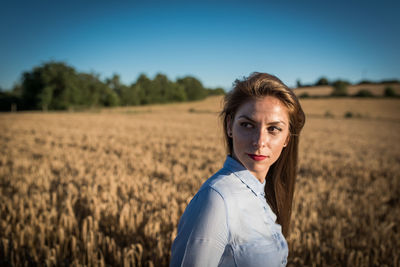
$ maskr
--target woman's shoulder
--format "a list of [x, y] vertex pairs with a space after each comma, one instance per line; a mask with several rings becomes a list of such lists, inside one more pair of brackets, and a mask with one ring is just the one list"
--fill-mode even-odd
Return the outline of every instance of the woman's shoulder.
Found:
[[225, 169], [221, 169], [207, 180], [206, 180], [202, 186], [199, 191], [211, 189], [215, 191], [219, 194], [225, 199], [230, 196], [234, 192], [241, 189], [242, 185], [241, 181], [235, 176], [233, 172]]

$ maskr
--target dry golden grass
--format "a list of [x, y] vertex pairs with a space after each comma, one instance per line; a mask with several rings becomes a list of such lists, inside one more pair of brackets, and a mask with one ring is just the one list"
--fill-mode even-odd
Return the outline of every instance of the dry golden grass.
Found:
[[[51, 266], [82, 265], [164, 266], [168, 265], [171, 244], [176, 234], [177, 223], [188, 202], [204, 181], [222, 166], [225, 155], [217, 113], [220, 108], [220, 98], [214, 97], [202, 102], [104, 110], [98, 113], [34, 113], [0, 114], [0, 265], [19, 266], [34, 263]], [[290, 249], [289, 265], [348, 266], [400, 266], [400, 198], [400, 123], [399, 100], [324, 100], [302, 100], [304, 109], [309, 116], [301, 140], [300, 162], [289, 245]], [[348, 119], [342, 117], [347, 110], [361, 115]]]
[[343, 118], [347, 113], [351, 113], [353, 117], [363, 119], [400, 122], [400, 101], [397, 99], [376, 99], [370, 98], [363, 99], [341, 98], [321, 98], [319, 99], [302, 99], [301, 101], [303, 109], [309, 118], [319, 117], [336, 118]]

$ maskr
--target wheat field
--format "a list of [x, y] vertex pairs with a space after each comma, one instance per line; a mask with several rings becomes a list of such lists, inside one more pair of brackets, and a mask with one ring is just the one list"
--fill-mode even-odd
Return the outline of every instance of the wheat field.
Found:
[[[222, 166], [226, 156], [218, 117], [221, 97], [213, 97], [200, 102], [128, 108], [105, 109], [79, 113], [16, 113], [0, 114], [0, 266], [168, 266], [171, 243], [175, 236], [179, 219], [189, 201], [205, 180]], [[289, 245], [288, 266], [400, 266], [400, 99], [303, 99], [302, 104], [308, 118], [300, 142], [299, 174], [296, 187]]]

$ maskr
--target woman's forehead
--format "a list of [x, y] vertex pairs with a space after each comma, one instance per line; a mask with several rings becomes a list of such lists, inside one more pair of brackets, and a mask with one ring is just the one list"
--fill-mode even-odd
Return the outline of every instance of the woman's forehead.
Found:
[[237, 118], [241, 117], [246, 116], [254, 120], [266, 119], [271, 120], [275, 120], [287, 122], [288, 120], [288, 109], [277, 97], [268, 96], [258, 99], [251, 99], [247, 101], [242, 105], [240, 107], [237, 112], [235, 117]]

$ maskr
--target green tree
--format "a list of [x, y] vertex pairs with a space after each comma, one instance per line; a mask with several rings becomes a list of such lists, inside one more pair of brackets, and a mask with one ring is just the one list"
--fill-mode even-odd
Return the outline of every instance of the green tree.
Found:
[[[200, 81], [193, 77], [189, 76], [178, 79], [176, 82], [170, 81], [166, 75], [159, 73], [151, 80], [145, 74], [141, 74], [135, 83], [127, 86], [122, 83], [118, 74], [114, 74], [103, 82], [100, 79], [99, 75], [94, 73], [79, 73], [72, 67], [63, 62], [50, 61], [32, 69], [32, 70], [23, 74], [20, 85], [14, 87], [13, 95], [20, 99], [19, 107], [23, 106], [26, 109], [40, 109], [44, 110], [67, 109], [101, 106], [132, 105], [139, 105], [157, 103], [162, 103], [204, 99], [207, 95], [226, 94], [222, 88], [210, 89], [204, 88]], [[10, 97], [3, 94], [2, 99], [11, 99]]]
[[220, 88], [210, 89], [206, 89], [207, 93], [207, 95], [211, 96], [212, 95], [225, 95], [226, 93], [224, 89], [219, 87]]
[[42, 110], [47, 111], [48, 109], [48, 107], [53, 99], [53, 95], [54, 87], [50, 85], [46, 85], [42, 90], [39, 96], [40, 102], [39, 104], [42, 108]]
[[12, 111], [20, 108], [21, 106], [21, 99], [15, 92], [11, 91], [1, 91], [0, 89], [0, 110], [3, 111]]
[[187, 100], [187, 95], [185, 90], [183, 86], [177, 83], [171, 82], [169, 85], [168, 89], [168, 93], [167, 95], [169, 100], [173, 101], [174, 102], [182, 102]]
[[109, 107], [119, 105], [119, 97], [116, 91], [112, 88], [107, 83], [103, 83], [100, 79], [99, 75], [95, 74], [88, 74], [82, 73], [84, 74], [80, 74], [80, 79], [78, 84], [80, 89], [80, 100], [79, 105], [86, 107], [91, 106], [89, 107], [98, 106], [105, 106]]
[[120, 76], [117, 74], [112, 74], [114, 75], [110, 78], [108, 78], [106, 79], [106, 83], [112, 90], [116, 90], [121, 87], [122, 83], [121, 85]]
[[110, 78], [107, 78], [105, 82], [109, 88], [110, 87], [114, 92], [116, 92], [118, 96], [121, 96], [122, 88], [125, 86], [121, 83], [120, 78], [121, 77], [117, 74], [112, 74], [114, 75]]
[[341, 97], [349, 95], [348, 94], [348, 88], [347, 88], [349, 84], [348, 82], [340, 80], [338, 80], [333, 83], [333, 90], [331, 94], [331, 96]]
[[138, 95], [140, 102], [140, 104], [148, 104], [153, 103], [151, 98], [152, 98], [153, 93], [152, 90], [152, 82], [145, 74], [141, 74], [138, 78], [134, 86], [137, 88], [135, 89]]
[[41, 70], [36, 68], [31, 72], [27, 72], [23, 73], [22, 83], [21, 88], [21, 96], [24, 108], [29, 109], [41, 109], [41, 98], [40, 94], [44, 87], [44, 82], [41, 76]]
[[135, 86], [137, 85], [133, 84], [130, 86], [123, 86], [121, 87], [120, 104], [124, 106], [139, 105], [141, 104], [141, 100], [140, 97], [141, 93], [139, 92], [140, 88], [140, 86]]
[[176, 80], [178, 84], [182, 85], [186, 93], [188, 101], [189, 100], [199, 100], [204, 99], [207, 95], [207, 93], [200, 81], [193, 77], [189, 76]]
[[328, 79], [324, 77], [321, 77], [315, 84], [315, 86], [319, 86], [328, 85], [329, 83]]
[[101, 103], [102, 105], [107, 107], [111, 107], [119, 105], [119, 97], [115, 91], [104, 85], [103, 89], [102, 87], [101, 98]]
[[26, 108], [31, 109], [40, 109], [44, 110], [51, 109], [66, 109], [70, 106], [79, 102], [79, 88], [77, 85], [77, 74], [74, 69], [61, 62], [52, 62], [54, 61], [43, 64], [42, 66], [34, 68], [32, 72], [26, 72], [23, 74], [22, 91], [22, 98]]
[[187, 96], [184, 88], [181, 84], [173, 82], [168, 79], [166, 75], [158, 73], [155, 77], [152, 82], [153, 100], [157, 103], [175, 102], [179, 102], [187, 100]]
[[374, 96], [371, 91], [370, 91], [366, 89], [361, 89], [353, 96], [358, 97], [374, 97]]
[[80, 96], [80, 100], [77, 105], [77, 106], [88, 107], [100, 106], [101, 104], [101, 88], [99, 87], [102, 87], [101, 82], [95, 75], [91, 74], [84, 73], [80, 73], [78, 76], [78, 82], [80, 89], [81, 93]]
[[392, 87], [386, 87], [384, 91], [384, 96], [387, 97], [395, 97], [396, 95], [396, 93]]
[[169, 84], [170, 82], [167, 77], [164, 74], [158, 73], [155, 77], [151, 83], [151, 99], [152, 103], [164, 103], [168, 101], [169, 88]]

